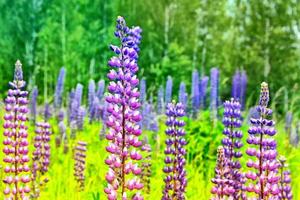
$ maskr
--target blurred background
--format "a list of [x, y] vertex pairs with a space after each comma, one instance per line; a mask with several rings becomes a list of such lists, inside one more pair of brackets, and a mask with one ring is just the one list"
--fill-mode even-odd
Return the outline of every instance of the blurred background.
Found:
[[[147, 82], [151, 83], [147, 89], [149, 94], [156, 94], [160, 84], [165, 84], [168, 74], [173, 77], [174, 90], [178, 91], [180, 81], [184, 81], [190, 91], [192, 73], [193, 69], [197, 69], [201, 76], [208, 75], [211, 67], [219, 67], [221, 74], [221, 85], [220, 92], [223, 100], [230, 95], [232, 76], [237, 69], [244, 69], [248, 76], [247, 100], [252, 104], [256, 99], [260, 82], [267, 81], [271, 87], [272, 97], [277, 91], [278, 112], [285, 112], [289, 102], [295, 111], [299, 106], [295, 101], [295, 94], [298, 90], [300, 62], [300, 26], [300, 5], [297, 0], [267, 0], [257, 1], [235, 0], [220, 0], [216, 1], [202, 0], [63, 0], [20, 0], [16, 1], [0, 0], [0, 89], [2, 96], [7, 88], [7, 82], [11, 80], [15, 59], [20, 59], [24, 66], [25, 76], [29, 84], [29, 91], [36, 84], [41, 92], [39, 102], [47, 99], [51, 100], [60, 67], [65, 66], [67, 73], [65, 91], [69, 91], [79, 82], [86, 86], [84, 92], [87, 93], [87, 84], [89, 79], [99, 80], [105, 78], [108, 69], [107, 60], [112, 54], [108, 47], [110, 43], [114, 43], [113, 33], [115, 25], [115, 20], [118, 15], [124, 16], [129, 25], [139, 25], [143, 30], [139, 64], [140, 68], [139, 77], [145, 77]], [[253, 95], [255, 90], [255, 100]]]

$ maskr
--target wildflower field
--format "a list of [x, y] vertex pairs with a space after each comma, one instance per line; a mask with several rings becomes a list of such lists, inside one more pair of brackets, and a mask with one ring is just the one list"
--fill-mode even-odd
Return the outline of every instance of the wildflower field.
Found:
[[[254, 2], [221, 0], [217, 3], [202, 1], [187, 3], [181, 0], [144, 2], [99, 0], [95, 1], [67, 1], [62, 3], [54, 1], [32, 1], [30, 5], [23, 2], [0, 1], [1, 19], [5, 28], [0, 28], [0, 47], [10, 44], [10, 48], [0, 48], [0, 59], [1, 72], [0, 89], [3, 100], [0, 106], [0, 121], [2, 136], [0, 140], [0, 200], [27, 200], [31, 199], [52, 200], [146, 200], [150, 199], [173, 200], [300, 200], [300, 138], [299, 61], [298, 5], [294, 1]], [[174, 28], [183, 24], [189, 15], [198, 23], [185, 24], [186, 29]], [[5, 20], [10, 18], [24, 37], [12, 31], [12, 25]], [[162, 27], [155, 23], [161, 16], [164, 20]], [[161, 35], [151, 29], [152, 26], [163, 30]], [[154, 8], [164, 12], [163, 16], [157, 15]], [[100, 17], [96, 9], [104, 5]], [[190, 47], [185, 45], [183, 41], [190, 42]], [[221, 48], [217, 43], [225, 42]], [[59, 37], [53, 37], [57, 30]], [[208, 18], [214, 25], [207, 23]], [[281, 13], [281, 19], [276, 14]]]

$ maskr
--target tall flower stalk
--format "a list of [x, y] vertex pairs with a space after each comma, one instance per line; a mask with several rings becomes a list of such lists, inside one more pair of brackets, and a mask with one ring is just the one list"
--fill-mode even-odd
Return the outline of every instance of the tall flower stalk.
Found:
[[3, 181], [6, 185], [4, 190], [4, 194], [6, 199], [11, 199], [15, 200], [22, 199], [28, 199], [28, 195], [30, 191], [29, 183], [30, 179], [29, 172], [30, 174], [30, 169], [28, 165], [29, 160], [28, 151], [28, 135], [26, 121], [28, 120], [27, 116], [28, 110], [28, 92], [23, 90], [26, 84], [23, 78], [22, 66], [19, 60], [18, 60], [15, 65], [14, 81], [10, 83], [11, 90], [9, 88], [8, 95], [5, 100], [5, 112], [4, 119], [5, 121], [3, 125], [4, 129], [4, 138], [3, 142], [4, 146], [3, 148], [4, 156], [3, 160], [6, 165], [4, 168], [5, 176]]
[[163, 86], [160, 86], [158, 91], [157, 94], [157, 113], [159, 114], [163, 114], [164, 112], [164, 107], [165, 109], [164, 103], [165, 105], [164, 96], [164, 90]]
[[34, 139], [34, 145], [35, 149], [33, 153], [33, 157], [32, 176], [32, 197], [37, 199], [40, 195], [40, 187], [45, 185], [44, 184], [48, 182], [48, 178], [46, 177], [42, 177], [46, 172], [47, 174], [50, 162], [50, 143], [49, 145], [51, 132], [50, 129], [50, 124], [46, 122], [38, 122], [40, 123], [36, 123], [36, 129], [35, 131], [36, 135]]
[[225, 155], [225, 151], [224, 147], [220, 146], [219, 145], [217, 152], [217, 163], [215, 169], [215, 177], [211, 180], [214, 185], [211, 191], [213, 195], [211, 199], [212, 200], [219, 200], [232, 199], [234, 198], [228, 198], [233, 196], [234, 194], [233, 181], [229, 178], [230, 176], [231, 171], [229, 165], [228, 166], [228, 161]]
[[64, 87], [64, 83], [66, 71], [64, 67], [63, 66], [60, 70], [56, 85], [54, 99], [54, 106], [57, 113], [60, 108], [61, 108], [62, 104], [62, 100], [63, 96], [62, 97]]
[[165, 158], [165, 163], [166, 165], [163, 170], [166, 174], [165, 179], [164, 177], [165, 185], [163, 192], [162, 200], [181, 200], [185, 199], [185, 190], [187, 183], [185, 167], [185, 162], [186, 164], [185, 157], [186, 151], [184, 147], [186, 145], [186, 141], [184, 137], [186, 133], [184, 129], [185, 122], [181, 119], [179, 119], [185, 115], [184, 107], [182, 103], [177, 103], [173, 102], [168, 104], [166, 114], [168, 118], [167, 119], [166, 124], [168, 127], [165, 132], [168, 138], [165, 142], [167, 146], [165, 150], [166, 157]]
[[282, 156], [280, 156], [278, 160], [279, 162], [279, 169], [280, 177], [279, 186], [280, 194], [278, 195], [280, 200], [292, 200], [293, 198], [291, 186], [291, 181], [290, 172], [291, 171], [287, 170], [288, 166], [286, 162], [286, 158]]
[[216, 119], [217, 117], [218, 112], [217, 108], [218, 109], [219, 91], [219, 72], [218, 68], [212, 68], [210, 72], [211, 73], [210, 76], [211, 76], [210, 81], [211, 86], [210, 91], [210, 103], [211, 115], [213, 119]]
[[243, 183], [243, 176], [240, 170], [241, 169], [241, 165], [239, 160], [242, 156], [240, 149], [243, 145], [241, 141], [243, 134], [239, 129], [241, 126], [241, 107], [240, 103], [232, 98], [231, 100], [224, 103], [224, 112], [223, 123], [225, 127], [222, 133], [226, 136], [222, 141], [224, 148], [228, 166], [230, 171], [227, 178], [232, 180], [233, 188], [234, 189], [233, 198], [237, 200], [241, 198], [242, 189]]
[[197, 70], [194, 70], [192, 74], [192, 83], [191, 96], [192, 112], [192, 116], [195, 118], [197, 116], [199, 108], [200, 108], [200, 98], [199, 81], [199, 74]]
[[123, 17], [118, 17], [115, 35], [121, 42], [121, 46], [117, 46], [111, 45], [110, 48], [116, 55], [109, 60], [108, 65], [112, 68], [108, 74], [110, 81], [108, 88], [109, 93], [106, 99], [108, 103], [107, 111], [109, 115], [106, 124], [109, 128], [109, 132], [105, 135], [109, 143], [106, 149], [110, 154], [105, 162], [109, 167], [106, 177], [108, 184], [105, 191], [109, 200], [123, 199], [124, 200], [129, 199], [142, 200], [143, 198], [140, 193], [132, 190], [139, 190], [144, 187], [139, 178], [142, 169], [138, 165], [138, 161], [142, 159], [141, 153], [137, 150], [142, 144], [138, 137], [141, 133], [141, 129], [138, 123], [140, 122], [141, 118], [139, 111], [141, 105], [138, 100], [139, 96], [138, 87], [139, 81], [135, 75], [138, 70], [137, 59], [138, 55], [135, 46], [137, 37], [135, 37], [137, 27], [133, 29], [128, 28]]
[[74, 159], [75, 160], [74, 167], [74, 177], [78, 184], [79, 190], [80, 191], [84, 190], [85, 174], [86, 163], [86, 159], [87, 143], [79, 140], [75, 148]]
[[274, 121], [270, 119], [272, 113], [271, 109], [267, 108], [269, 100], [269, 91], [267, 83], [263, 82], [261, 85], [261, 92], [260, 97], [259, 104], [256, 108], [260, 115], [258, 119], [253, 118], [250, 120], [252, 125], [248, 130], [249, 136], [246, 142], [251, 146], [245, 151], [249, 156], [253, 158], [248, 160], [247, 165], [250, 170], [246, 174], [246, 176], [249, 181], [248, 185], [246, 187], [247, 192], [255, 194], [258, 199], [263, 200], [272, 199], [276, 197], [279, 193], [278, 184], [279, 178], [277, 175], [278, 168], [278, 164], [276, 159], [277, 155], [276, 146], [276, 141], [272, 137], [277, 133], [274, 127], [275, 123]]
[[173, 82], [173, 81], [171, 76], [168, 76], [167, 79], [165, 93], [165, 102], [166, 104], [171, 103], [172, 98]]

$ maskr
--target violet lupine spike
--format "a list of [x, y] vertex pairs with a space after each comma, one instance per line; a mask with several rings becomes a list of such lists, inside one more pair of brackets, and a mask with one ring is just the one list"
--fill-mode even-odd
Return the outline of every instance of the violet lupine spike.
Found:
[[138, 177], [141, 173], [141, 169], [138, 165], [138, 161], [142, 159], [142, 156], [138, 149], [142, 144], [138, 137], [141, 133], [141, 129], [138, 124], [141, 119], [139, 109], [141, 105], [138, 100], [139, 96], [138, 87], [139, 81], [136, 76], [138, 70], [137, 59], [137, 53], [134, 47], [135, 44], [130, 34], [131, 32], [127, 26], [123, 17], [118, 17], [115, 35], [121, 42], [120, 46], [111, 45], [110, 48], [117, 56], [112, 57], [108, 63], [111, 69], [107, 76], [110, 80], [108, 88], [109, 93], [105, 100], [108, 102], [107, 113], [108, 111], [108, 118], [106, 121], [106, 125], [110, 128], [105, 138], [110, 142], [106, 148], [106, 149], [110, 154], [104, 162], [110, 167], [105, 177], [108, 183], [107, 187], [104, 190], [109, 200], [124, 199], [144, 200], [139, 191], [138, 193], [134, 190], [141, 190], [143, 185]]
[[79, 140], [75, 148], [74, 158], [75, 162], [74, 167], [74, 177], [78, 184], [79, 190], [80, 191], [84, 190], [85, 174], [86, 163], [86, 159], [87, 143]]
[[57, 112], [61, 107], [62, 105], [62, 100], [63, 96], [62, 96], [64, 88], [64, 83], [66, 71], [64, 67], [63, 66], [60, 70], [56, 85], [55, 91], [54, 102], [54, 106]]
[[82, 105], [78, 110], [76, 122], [77, 123], [77, 127], [79, 130], [83, 130], [84, 126], [84, 121], [86, 113], [86, 110]]
[[145, 103], [147, 99], [146, 86], [146, 80], [147, 79], [143, 78], [142, 79], [140, 82], [140, 102], [143, 106], [144, 104]]
[[97, 120], [99, 120], [101, 115], [101, 105], [99, 100], [98, 97], [95, 97], [93, 101], [93, 102], [90, 113], [89, 118], [89, 122], [92, 123], [92, 121]]
[[52, 117], [51, 107], [49, 103], [45, 103], [44, 110], [44, 120], [47, 121]]
[[82, 103], [83, 88], [83, 84], [82, 86], [79, 82], [76, 87], [75, 94], [75, 99], [77, 102], [80, 107]]
[[164, 90], [163, 86], [160, 86], [157, 94], [157, 113], [159, 114], [163, 114], [164, 112], [164, 107], [165, 109], [164, 102]]
[[201, 79], [199, 88], [200, 92], [200, 106], [203, 110], [206, 106], [206, 99], [207, 87], [209, 79], [209, 77], [205, 76], [204, 75]]
[[73, 103], [75, 96], [75, 92], [73, 88], [69, 93], [68, 104], [68, 108], [67, 112], [68, 118], [68, 124], [71, 124], [69, 123], [73, 120], [72, 117], [73, 119], [72, 106], [72, 101]]
[[243, 134], [239, 129], [242, 124], [241, 117], [242, 119], [241, 112], [241, 107], [240, 103], [232, 98], [230, 101], [225, 101], [224, 106], [224, 112], [223, 123], [225, 127], [222, 133], [226, 136], [222, 141], [224, 148], [228, 166], [230, 170], [230, 173], [228, 179], [232, 180], [234, 192], [232, 195], [233, 199], [237, 200], [241, 198], [242, 192], [242, 188], [244, 181], [243, 175], [241, 172], [241, 165], [239, 159], [243, 156], [239, 149], [244, 145], [241, 141]]
[[194, 70], [192, 74], [192, 80], [191, 97], [192, 114], [192, 115], [194, 118], [196, 117], [200, 107], [200, 98], [199, 81], [199, 74], [197, 70]]
[[213, 196], [212, 196], [211, 200], [218, 200], [231, 199], [228, 197], [232, 197], [234, 194], [233, 181], [229, 179], [231, 171], [229, 165], [228, 166], [228, 161], [225, 155], [225, 149], [221, 146], [219, 146], [217, 152], [217, 161], [215, 169], [215, 177], [211, 180], [214, 185], [211, 191], [211, 192]]
[[280, 156], [278, 160], [279, 164], [279, 171], [280, 175], [279, 188], [280, 192], [278, 196], [279, 196], [279, 200], [292, 200], [293, 198], [292, 190], [291, 185], [291, 177], [289, 169], [288, 171], [288, 166], [286, 162], [286, 158], [282, 156]]
[[290, 142], [294, 147], [298, 147], [299, 146], [299, 142], [300, 134], [299, 135], [300, 127], [300, 122], [298, 121], [295, 126], [292, 130], [291, 133]]
[[49, 145], [51, 132], [50, 129], [50, 124], [46, 122], [39, 122], [37, 123], [36, 124], [36, 129], [35, 131], [36, 135], [34, 139], [34, 145], [35, 149], [33, 153], [33, 157], [32, 176], [33, 185], [32, 192], [32, 197], [34, 198], [38, 198], [40, 194], [40, 186], [48, 182], [48, 181], [47, 177], [41, 180], [41, 176], [45, 175], [48, 171], [49, 166], [50, 162], [50, 143]]
[[34, 87], [31, 94], [30, 105], [30, 112], [32, 121], [35, 123], [36, 119], [37, 111], [37, 104], [38, 90], [37, 86], [34, 86]]
[[285, 127], [284, 127], [286, 132], [289, 138], [290, 137], [291, 137], [292, 126], [293, 118], [293, 113], [290, 111], [288, 111], [285, 118]]
[[91, 122], [93, 121], [93, 117], [92, 117], [93, 115], [94, 101], [96, 97], [96, 85], [94, 80], [90, 80], [89, 82], [88, 91], [88, 110], [90, 121]]
[[171, 76], [168, 76], [167, 79], [165, 93], [165, 102], [166, 104], [171, 103], [172, 97], [173, 81]]
[[187, 184], [186, 173], [185, 169], [184, 169], [186, 161], [185, 160], [186, 151], [184, 147], [186, 145], [186, 141], [184, 137], [186, 133], [184, 129], [185, 122], [181, 119], [185, 114], [184, 107], [182, 103], [177, 103], [173, 102], [168, 104], [166, 113], [167, 117], [166, 124], [168, 128], [167, 128], [165, 132], [168, 137], [165, 142], [167, 146], [165, 150], [166, 157], [165, 158], [165, 163], [166, 165], [163, 170], [166, 175], [164, 179], [165, 185], [163, 192], [162, 200], [169, 200], [173, 199], [180, 200], [185, 200], [185, 189]]
[[104, 80], [100, 80], [98, 83], [98, 88], [96, 94], [96, 95], [100, 101], [101, 101], [104, 95], [105, 87], [105, 81]]
[[244, 70], [242, 70], [241, 73], [241, 90], [240, 101], [242, 108], [243, 111], [245, 109], [246, 99], [247, 81], [248, 83], [246, 71]]
[[145, 144], [142, 147], [142, 151], [143, 151], [147, 154], [143, 160], [141, 167], [142, 168], [141, 179], [141, 180], [144, 185], [144, 191], [146, 194], [150, 194], [150, 186], [151, 168], [151, 147], [148, 142], [148, 141], [147, 137], [145, 140]]
[[150, 103], [146, 102], [145, 102], [142, 108], [142, 115], [143, 117], [141, 121], [141, 126], [143, 130], [149, 130], [149, 128], [151, 121], [152, 105]]
[[278, 166], [277, 160], [276, 141], [272, 137], [277, 133], [274, 127], [275, 123], [274, 121], [270, 119], [272, 113], [271, 109], [267, 108], [269, 100], [269, 91], [267, 83], [263, 82], [261, 85], [261, 90], [259, 104], [257, 107], [257, 110], [260, 114], [260, 118], [256, 119], [252, 118], [251, 121], [251, 126], [248, 131], [249, 135], [247, 142], [250, 146], [245, 152], [253, 159], [248, 159], [247, 166], [250, 170], [244, 174], [248, 180], [248, 185], [245, 186], [246, 191], [253, 194], [259, 199], [274, 199], [279, 193], [278, 185], [279, 177], [277, 176]]
[[215, 119], [217, 118], [219, 95], [219, 72], [218, 68], [212, 68], [210, 72], [210, 77], [211, 75], [210, 81], [211, 79], [210, 84], [211, 88], [210, 89], [210, 107], [212, 115], [212, 118]]
[[178, 102], [180, 102], [185, 106], [185, 110], [187, 108], [188, 100], [188, 96], [186, 90], [186, 86], [184, 82], [181, 82], [180, 85], [179, 89]]
[[4, 168], [4, 176], [3, 181], [5, 185], [4, 194], [5, 199], [28, 199], [28, 195], [30, 191], [29, 182], [31, 181], [30, 174], [30, 168], [28, 165], [29, 160], [28, 151], [28, 128], [26, 124], [27, 119], [28, 107], [28, 92], [23, 90], [26, 83], [23, 81], [23, 77], [22, 66], [19, 60], [15, 63], [15, 69], [14, 80], [10, 84], [11, 89], [8, 90], [8, 95], [5, 100], [5, 111], [3, 128], [4, 128], [3, 150], [4, 156], [3, 160], [5, 164]]

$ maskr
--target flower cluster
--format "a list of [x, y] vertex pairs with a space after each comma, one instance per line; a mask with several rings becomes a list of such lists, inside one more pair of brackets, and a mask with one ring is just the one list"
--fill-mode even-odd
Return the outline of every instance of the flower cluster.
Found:
[[50, 129], [50, 124], [46, 122], [40, 122], [36, 123], [36, 129], [35, 131], [36, 135], [34, 139], [34, 145], [35, 149], [33, 153], [33, 162], [32, 171], [33, 191], [33, 195], [35, 198], [39, 197], [39, 186], [41, 186], [44, 181], [45, 180], [41, 180], [41, 176], [45, 174], [48, 170], [50, 162], [50, 144], [49, 144], [51, 132]]
[[218, 68], [212, 68], [210, 72], [211, 79], [210, 85], [211, 83], [211, 88], [210, 94], [211, 92], [210, 99], [210, 107], [212, 114], [212, 118], [215, 119], [217, 118], [217, 113], [219, 97], [219, 72]]
[[188, 102], [188, 95], [186, 91], [186, 86], [184, 82], [181, 82], [180, 85], [179, 89], [178, 102], [180, 102], [185, 106], [185, 110], [186, 110]]
[[64, 67], [63, 66], [60, 70], [56, 85], [54, 99], [54, 106], [56, 110], [59, 110], [61, 108], [62, 102], [62, 96], [64, 85], [64, 83], [66, 71]]
[[251, 121], [252, 126], [248, 129], [249, 136], [247, 140], [248, 144], [254, 146], [247, 148], [246, 153], [254, 159], [249, 159], [247, 163], [247, 167], [251, 169], [245, 175], [249, 182], [246, 188], [247, 192], [253, 193], [260, 199], [272, 199], [277, 196], [279, 192], [278, 185], [279, 178], [277, 175], [278, 168], [278, 164], [276, 159], [277, 155], [276, 146], [276, 141], [272, 138], [276, 133], [274, 126], [275, 122], [269, 118], [272, 114], [272, 110], [267, 107], [269, 99], [269, 91], [267, 83], [263, 82], [261, 85], [261, 92], [260, 97], [259, 104], [256, 109], [260, 113], [260, 117], [257, 119], [252, 118]]
[[199, 91], [200, 89], [200, 106], [201, 108], [205, 108], [206, 106], [206, 97], [207, 87], [209, 79], [209, 77], [205, 76], [204, 75], [201, 79], [200, 84]]
[[75, 148], [74, 158], [75, 162], [74, 167], [74, 176], [79, 185], [79, 190], [83, 190], [84, 189], [85, 173], [86, 159], [87, 143], [79, 140]]
[[165, 158], [165, 163], [166, 165], [163, 170], [166, 174], [166, 177], [164, 179], [165, 183], [165, 187], [164, 187], [162, 199], [167, 200], [174, 199], [181, 200], [185, 199], [184, 195], [186, 186], [187, 185], [186, 172], [184, 168], [186, 163], [185, 158], [186, 151], [184, 147], [186, 145], [186, 141], [184, 137], [186, 133], [184, 129], [185, 122], [183, 120], [179, 119], [185, 115], [184, 107], [182, 103], [177, 103], [173, 102], [168, 104], [166, 113], [167, 117], [166, 124], [168, 127], [165, 132], [168, 138], [165, 142], [167, 146], [165, 150], [166, 157]]
[[278, 194], [280, 200], [292, 200], [293, 198], [291, 186], [291, 182], [290, 171], [285, 169], [288, 167], [288, 166], [286, 162], [286, 158], [282, 156], [280, 156], [278, 160], [279, 162], [279, 170], [280, 174], [279, 189], [280, 191], [279, 196]]
[[244, 109], [245, 105], [245, 101], [247, 85], [247, 76], [245, 71], [243, 69], [242, 71], [238, 70], [237, 70], [234, 75], [232, 81], [232, 89], [231, 93], [233, 98], [238, 99], [242, 106], [242, 109]]
[[26, 115], [28, 112], [28, 92], [23, 90], [26, 84], [23, 80], [22, 66], [19, 60], [15, 65], [15, 71], [14, 78], [13, 82], [9, 82], [12, 89], [9, 89], [8, 94], [5, 100], [5, 112], [4, 119], [5, 121], [3, 125], [4, 129], [4, 137], [3, 142], [4, 146], [3, 148], [4, 156], [3, 160], [6, 164], [4, 167], [4, 171], [6, 175], [3, 180], [6, 185], [4, 191], [5, 199], [28, 199], [28, 193], [30, 192], [30, 188], [28, 184], [31, 180], [29, 175], [30, 171], [28, 164], [29, 160], [28, 151], [28, 136], [26, 122], [28, 120]]
[[108, 74], [110, 81], [108, 88], [109, 93], [106, 99], [108, 105], [107, 109], [108, 117], [106, 124], [109, 128], [109, 132], [105, 135], [109, 143], [106, 149], [110, 154], [104, 162], [109, 166], [109, 170], [106, 175], [106, 179], [108, 184], [104, 191], [106, 193], [109, 200], [124, 199], [142, 200], [143, 198], [140, 193], [132, 190], [139, 190], [143, 188], [143, 186], [138, 177], [141, 172], [141, 168], [138, 166], [137, 161], [141, 160], [142, 156], [137, 149], [142, 146], [142, 143], [138, 137], [141, 133], [141, 129], [138, 124], [142, 118], [139, 112], [140, 104], [138, 99], [139, 97], [138, 87], [139, 81], [135, 75], [138, 70], [137, 59], [138, 55], [135, 47], [137, 38], [132, 35], [134, 31], [127, 27], [126, 23], [123, 17], [118, 17], [115, 35], [121, 42], [121, 47], [112, 45], [109, 47], [116, 55], [109, 60], [108, 65], [112, 68]]
[[157, 94], [157, 113], [159, 114], [163, 114], [164, 110], [164, 106], [165, 108], [164, 103], [165, 103], [164, 100], [164, 90], [163, 86], [160, 86]]
[[233, 180], [229, 179], [231, 171], [229, 165], [228, 166], [228, 161], [225, 155], [225, 149], [221, 146], [219, 146], [217, 152], [217, 162], [215, 170], [215, 177], [211, 180], [214, 185], [211, 191], [212, 195], [214, 196], [210, 199], [213, 200], [222, 200], [226, 198], [224, 197], [232, 197], [234, 194], [235, 190], [233, 186]]
[[146, 194], [150, 194], [150, 185], [151, 167], [151, 146], [149, 144], [147, 139], [146, 138], [145, 143], [142, 147], [142, 151], [144, 151], [147, 155], [145, 157], [141, 166], [142, 170], [141, 177], [141, 181], [144, 185], [144, 190]]
[[240, 128], [242, 123], [241, 122], [241, 106], [238, 100], [231, 99], [230, 101], [225, 101], [224, 106], [223, 123], [225, 127], [222, 133], [226, 136], [222, 141], [224, 148], [228, 166], [230, 170], [230, 173], [228, 178], [232, 180], [234, 190], [235, 190], [233, 195], [234, 199], [240, 199], [243, 182], [243, 176], [241, 172], [240, 173], [241, 165], [239, 160], [242, 156], [242, 154], [239, 150], [243, 145], [241, 141], [243, 134], [238, 128]]

